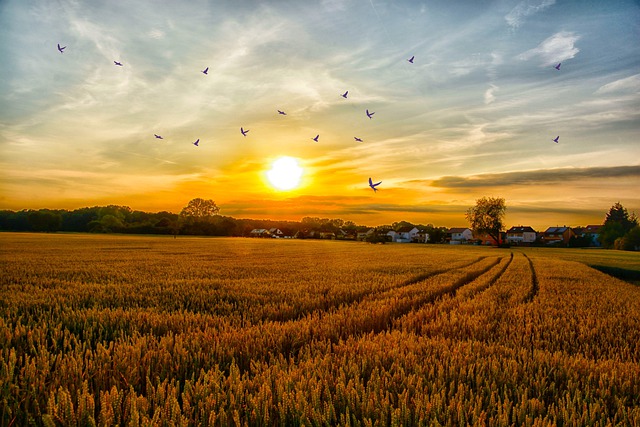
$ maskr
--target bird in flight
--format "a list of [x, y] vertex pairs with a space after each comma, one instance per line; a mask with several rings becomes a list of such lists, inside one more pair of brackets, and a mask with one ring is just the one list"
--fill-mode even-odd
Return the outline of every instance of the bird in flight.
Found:
[[242, 135], [246, 137], [246, 134], [250, 131], [248, 130], [244, 130], [241, 126], [240, 130], [242, 134]]
[[554, 67], [556, 70], [560, 70], [561, 63], [559, 63]]
[[158, 139], [163, 139], [163, 137], [157, 134], [154, 134], [155, 138]]
[[377, 188], [376, 188], [380, 183], [381, 185], [381, 181], [377, 183], [373, 183], [371, 178], [369, 178], [369, 186], [375, 191], [373, 192], [377, 192]]
[[342, 97], [346, 99], [348, 95], [348, 91], [345, 91], [345, 93], [340, 95], [342, 96]]
[[57, 47], [60, 53], [63, 53], [63, 50], [67, 47], [65, 46], [61, 47], [59, 43], [57, 46]]
[[277, 110], [280, 115], [285, 115], [287, 114], [283, 111], [279, 110]]
[[114, 61], [114, 64], [118, 66], [122, 66], [124, 65], [120, 62], [116, 61]]
[[315, 140], [313, 141], [318, 142], [319, 135], [320, 134], [316, 135], [317, 136], [311, 139], [313, 140]]
[[193, 141], [193, 145], [198, 146], [199, 142], [199, 139], [197, 139], [194, 143]]
[[558, 136], [554, 139], [552, 140], [556, 143], [560, 142], [559, 141], [559, 136]]
[[356, 137], [353, 138], [358, 142], [362, 142], [364, 141], [360, 138]]
[[203, 70], [201, 72], [206, 75], [208, 74], [209, 67], [208, 67]]
[[409, 59], [407, 59], [407, 61], [413, 64], [414, 62], [414, 60], [415, 56], [413, 56]]
[[371, 114], [367, 108], [366, 113], [367, 115], [371, 120], [372, 116], [376, 113], [375, 112], [371, 112]]

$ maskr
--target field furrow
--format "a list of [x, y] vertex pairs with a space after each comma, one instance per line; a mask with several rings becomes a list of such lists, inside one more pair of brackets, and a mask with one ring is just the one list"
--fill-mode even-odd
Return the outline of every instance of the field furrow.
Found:
[[529, 292], [525, 297], [524, 302], [531, 302], [537, 294], [539, 290], [539, 285], [535, 269], [533, 263], [529, 257], [525, 254], [523, 254], [525, 258], [527, 258], [529, 265], [531, 273], [531, 288]]

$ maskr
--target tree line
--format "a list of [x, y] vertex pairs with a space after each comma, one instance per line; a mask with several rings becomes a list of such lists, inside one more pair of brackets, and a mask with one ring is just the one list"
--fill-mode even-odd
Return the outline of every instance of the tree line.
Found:
[[[226, 236], [249, 236], [252, 229], [280, 229], [285, 235], [306, 237], [315, 236], [319, 233], [336, 233], [340, 230], [352, 234], [368, 231], [371, 227], [360, 225], [348, 220], [313, 217], [305, 217], [300, 221], [284, 221], [260, 219], [238, 219], [220, 214], [220, 209], [213, 200], [197, 198], [192, 200], [177, 214], [165, 211], [155, 213], [133, 210], [129, 207], [116, 205], [86, 207], [73, 210], [55, 209], [23, 210], [18, 211], [0, 210], [0, 230], [7, 231], [117, 233], [144, 234]], [[618, 202], [612, 206], [606, 215], [599, 239], [603, 247], [630, 250], [640, 250], [640, 229], [636, 215], [630, 213]], [[468, 210], [466, 216], [474, 232], [490, 234], [497, 242], [503, 229], [506, 205], [503, 198], [484, 198], [477, 200], [476, 205]], [[441, 243], [446, 241], [448, 228], [399, 221], [388, 225], [377, 226], [372, 238], [382, 239], [381, 234], [408, 226], [415, 227], [429, 233], [429, 243]], [[573, 246], [579, 246], [577, 239]]]
[[[340, 219], [313, 217], [305, 217], [300, 221], [285, 221], [262, 219], [239, 219], [228, 216], [220, 215], [220, 209], [213, 200], [197, 198], [192, 200], [178, 214], [165, 211], [153, 213], [135, 210], [127, 206], [114, 205], [86, 207], [73, 210], [57, 209], [22, 210], [18, 211], [0, 210], [0, 230], [7, 231], [112, 233], [176, 235], [229, 236], [249, 236], [252, 230], [278, 228], [287, 236], [299, 235], [308, 238], [316, 233], [336, 233], [340, 230], [353, 234], [369, 230], [371, 227]], [[435, 227], [430, 224], [416, 227], [427, 229], [434, 242], [445, 241], [447, 227]], [[403, 221], [375, 228], [382, 230], [398, 229], [413, 224]]]

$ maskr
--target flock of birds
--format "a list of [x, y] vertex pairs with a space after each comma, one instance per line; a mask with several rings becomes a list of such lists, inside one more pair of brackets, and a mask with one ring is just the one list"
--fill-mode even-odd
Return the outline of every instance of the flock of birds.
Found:
[[[373, 184], [372, 178], [369, 176], [369, 187], [375, 192], [377, 192], [377, 186], [383, 182], [381, 181]], [[245, 138], [250, 130], [240, 127], [240, 132]], [[370, 112], [367, 108], [365, 112], [368, 118], [371, 119], [375, 112]], [[61, 54], [67, 46], [62, 46], [58, 43], [57, 45], [58, 50]], [[349, 91], [348, 90], [339, 96], [347, 99]], [[415, 55], [406, 60], [413, 65], [415, 57]], [[199, 146], [200, 139], [199, 138], [192, 143], [195, 147]], [[203, 74], [208, 75], [209, 67], [207, 67], [201, 71]], [[114, 64], [117, 66], [124, 66], [121, 62], [113, 60]], [[286, 112], [277, 109], [278, 114], [287, 116]], [[318, 134], [311, 140], [318, 142], [320, 134]], [[554, 68], [559, 71], [562, 63], [558, 63]], [[155, 139], [163, 139], [162, 136], [154, 133]], [[363, 142], [362, 138], [354, 137], [355, 141], [359, 142]], [[551, 141], [558, 143], [559, 141], [559, 135]]]

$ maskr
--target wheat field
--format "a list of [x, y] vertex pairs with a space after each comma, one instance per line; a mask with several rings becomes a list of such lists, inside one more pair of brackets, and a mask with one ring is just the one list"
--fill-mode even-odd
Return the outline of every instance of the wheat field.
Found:
[[[349, 242], [213, 238], [1, 233], [0, 238], [0, 423], [5, 426], [39, 425], [52, 426], [334, 426], [511, 426], [640, 425], [640, 288], [597, 271], [580, 262], [539, 250], [404, 244], [378, 245]], [[624, 265], [639, 265], [640, 255], [625, 255]]]

